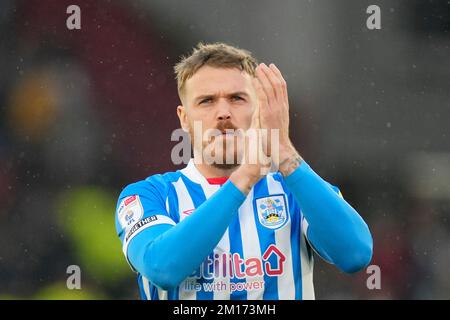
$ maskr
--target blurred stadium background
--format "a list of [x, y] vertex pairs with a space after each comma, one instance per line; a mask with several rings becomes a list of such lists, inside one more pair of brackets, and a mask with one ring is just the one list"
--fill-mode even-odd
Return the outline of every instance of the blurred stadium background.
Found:
[[[303, 155], [318, 173], [341, 189], [345, 197], [367, 220], [374, 237], [374, 263], [381, 267], [381, 290], [368, 290], [366, 286], [367, 273], [346, 276], [317, 258], [315, 268], [316, 295], [318, 299], [450, 299], [450, 230], [449, 215], [450, 193], [450, 6], [447, 0], [351, 1], [184, 1], [164, 0], [132, 1], [1, 0], [0, 8], [0, 299], [138, 299], [137, 284], [123, 257], [114, 226], [114, 212], [117, 196], [125, 185], [158, 172], [176, 169], [170, 162], [170, 134], [178, 125], [175, 110], [178, 100], [171, 66], [198, 42], [223, 41], [252, 51], [260, 60], [278, 64], [288, 80], [294, 141]], [[366, 9], [371, 3], [381, 6], [382, 30], [371, 31], [366, 28]], [[81, 9], [81, 30], [66, 29], [66, 7], [76, 3]], [[68, 290], [66, 268], [75, 264], [82, 268], [82, 290]]]

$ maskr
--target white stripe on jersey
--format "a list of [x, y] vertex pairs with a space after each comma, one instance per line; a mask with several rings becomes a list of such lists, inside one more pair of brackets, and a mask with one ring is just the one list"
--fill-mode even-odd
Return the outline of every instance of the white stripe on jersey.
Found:
[[[286, 210], [288, 221], [282, 228], [275, 230], [275, 239], [276, 245], [284, 254], [286, 258], [284, 265], [285, 268], [283, 273], [278, 278], [278, 295], [280, 300], [295, 300], [295, 286], [292, 256], [291, 241], [291, 221], [289, 213], [289, 205], [286, 198]], [[267, 177], [268, 194], [285, 194], [280, 182], [276, 181], [270, 173]]]
[[143, 276], [142, 277], [142, 281], [144, 290], [146, 297], [147, 300], [151, 300], [151, 298], [149, 286], [149, 282], [147, 278]]
[[162, 289], [158, 288], [157, 290], [158, 292], [158, 296], [159, 300], [168, 300], [168, 291], [166, 291]]
[[[142, 280], [145, 294], [147, 298], [147, 300], [151, 300], [150, 287], [149, 289], [150, 284], [148, 279], [146, 277], [142, 276]], [[159, 300], [167, 300], [168, 298], [168, 292], [162, 289], [158, 288], [157, 287], [158, 296]]]
[[[253, 207], [254, 189], [252, 188], [246, 199], [239, 209], [239, 221], [241, 230], [242, 238], [243, 259], [248, 259], [253, 257], [262, 260], [259, 239], [255, 217], [253, 213]], [[264, 292], [264, 287], [256, 290], [251, 290], [247, 291], [247, 300], [262, 300]], [[253, 281], [264, 281], [264, 276], [254, 276], [256, 277], [246, 278], [246, 282]]]
[[[182, 213], [188, 211], [194, 209], [194, 205], [192, 200], [186, 187], [181, 177], [177, 181], [172, 183], [175, 189], [178, 199], [178, 208], [180, 215], [180, 222], [188, 216]], [[194, 290], [189, 291], [185, 289], [187, 285], [185, 285], [187, 281], [192, 281], [192, 279], [186, 278], [179, 286], [179, 300], [196, 300], [196, 291]]]
[[301, 254], [300, 260], [301, 264], [302, 282], [302, 300], [314, 300], [315, 296], [313, 282], [313, 256], [310, 260], [308, 256], [307, 245], [307, 240], [304, 234], [302, 232], [300, 238], [300, 256]]
[[[223, 267], [223, 263], [220, 263], [219, 277], [214, 277], [213, 284], [214, 282], [214, 288], [218, 288], [217, 283], [226, 283], [226, 290], [214, 290], [214, 300], [230, 300], [230, 292], [229, 290], [230, 286], [230, 282], [229, 271], [224, 276]], [[218, 254], [219, 257], [223, 257], [223, 253], [229, 255], [230, 249], [229, 228], [227, 228], [224, 234], [221, 239], [217, 245], [214, 249], [214, 255]], [[206, 199], [209, 199], [220, 187], [220, 185], [211, 185], [207, 183], [201, 183], [202, 188], [205, 194]], [[222, 258], [219, 260], [222, 261]], [[228, 268], [228, 266], [225, 267]]]

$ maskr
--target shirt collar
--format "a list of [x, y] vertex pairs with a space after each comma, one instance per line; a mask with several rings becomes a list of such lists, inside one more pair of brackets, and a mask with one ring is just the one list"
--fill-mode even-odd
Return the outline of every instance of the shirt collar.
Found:
[[221, 185], [225, 183], [228, 178], [228, 177], [211, 178], [209, 179], [205, 178], [200, 172], [197, 168], [194, 163], [194, 159], [191, 158], [188, 163], [186, 167], [181, 170], [182, 175], [183, 174], [192, 181], [196, 183], [203, 185], [201, 186]]

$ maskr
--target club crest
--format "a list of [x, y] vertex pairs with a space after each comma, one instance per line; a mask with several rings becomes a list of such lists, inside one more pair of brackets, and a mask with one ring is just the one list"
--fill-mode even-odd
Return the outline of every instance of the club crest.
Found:
[[280, 228], [285, 225], [288, 219], [286, 210], [286, 206], [285, 199], [283, 195], [277, 195], [256, 199], [256, 204], [259, 221], [262, 225], [268, 228], [272, 229], [276, 229]]

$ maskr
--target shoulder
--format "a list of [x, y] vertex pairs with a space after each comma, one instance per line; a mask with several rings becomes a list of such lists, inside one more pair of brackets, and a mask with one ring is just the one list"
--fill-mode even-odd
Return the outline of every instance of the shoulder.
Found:
[[120, 237], [123, 233], [124, 229], [141, 219], [155, 214], [164, 215], [168, 215], [166, 208], [166, 200], [171, 183], [179, 178], [180, 174], [178, 170], [177, 172], [170, 172], [162, 174], [157, 174], [150, 176], [146, 179], [131, 183], [124, 187], [119, 195], [116, 207], [116, 229]]
[[155, 174], [150, 176], [145, 179], [135, 182], [129, 184], [124, 187], [119, 195], [119, 199], [134, 195], [147, 196], [162, 195], [166, 195], [171, 184], [177, 180], [178, 180], [181, 175], [180, 171], [173, 172], [169, 172], [162, 174]]

